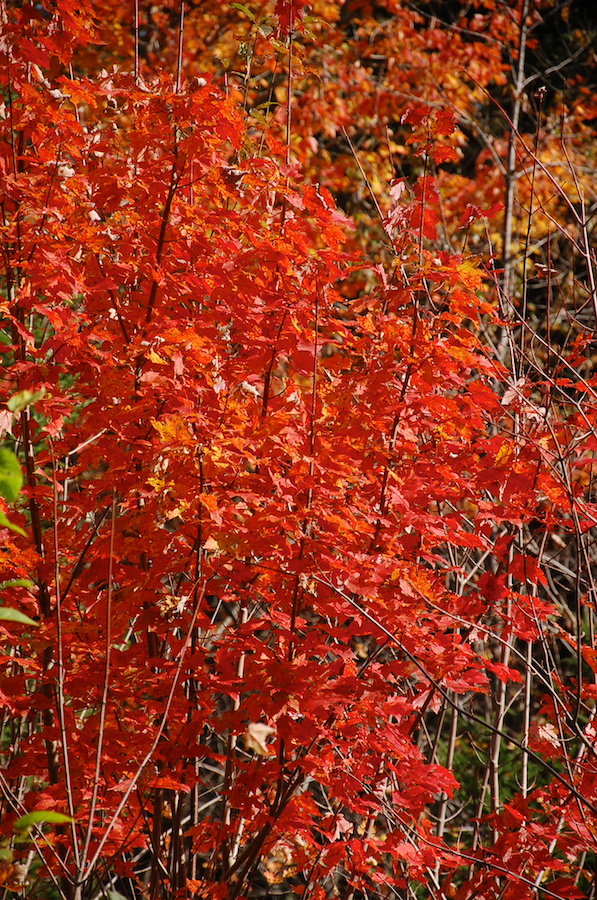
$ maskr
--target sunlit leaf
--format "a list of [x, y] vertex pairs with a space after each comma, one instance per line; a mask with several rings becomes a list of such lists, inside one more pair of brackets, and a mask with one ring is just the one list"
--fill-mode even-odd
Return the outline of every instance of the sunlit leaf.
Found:
[[64, 824], [73, 820], [67, 815], [50, 810], [35, 810], [19, 818], [13, 825], [13, 831], [20, 833], [27, 833], [34, 825], [47, 824]]
[[39, 623], [22, 613], [14, 609], [0, 606], [0, 620], [8, 621], [37, 627]]
[[19, 462], [16, 456], [12, 451], [5, 447], [0, 447], [0, 495], [6, 500], [11, 503], [15, 502], [20, 492], [23, 482], [23, 473]]
[[0, 509], [0, 526], [8, 529], [12, 531], [25, 537], [27, 536], [25, 531], [19, 526], [9, 520], [4, 512]]
[[46, 390], [44, 386], [36, 392], [32, 392], [25, 390], [11, 396], [7, 403], [7, 406], [10, 411], [14, 413], [19, 413], [45, 396]]

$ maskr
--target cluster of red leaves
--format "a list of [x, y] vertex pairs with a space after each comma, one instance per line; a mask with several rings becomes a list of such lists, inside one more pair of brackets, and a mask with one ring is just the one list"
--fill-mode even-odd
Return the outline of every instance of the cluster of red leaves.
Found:
[[[256, 878], [289, 879], [303, 896], [323, 897], [331, 882], [382, 896], [411, 882], [435, 883], [451, 896], [524, 897], [549, 873], [547, 896], [575, 896], [571, 865], [592, 848], [597, 796], [592, 725], [583, 726], [564, 688], [541, 715], [581, 743], [574, 760], [547, 725], [536, 724], [527, 744], [543, 775], [540, 785], [488, 819], [492, 839], [473, 848], [445, 844], [435, 831], [427, 810], [458, 786], [450, 770], [427, 758], [417, 743], [426, 713], [452, 703], [480, 725], [473, 698], [522, 675], [496, 651], [496, 643], [539, 640], [557, 609], [538, 590], [545, 577], [533, 556], [512, 550], [517, 529], [592, 528], [596, 509], [566, 483], [558, 466], [559, 430], [520, 383], [499, 400], [508, 373], [482, 347], [472, 324], [495, 315], [481, 297], [485, 281], [472, 260], [423, 249], [436, 224], [433, 179], [424, 177], [406, 193], [396, 184], [385, 232], [404, 262], [389, 280], [380, 266], [374, 292], [348, 303], [339, 286], [365, 263], [346, 251], [344, 221], [328, 192], [303, 181], [299, 167], [286, 166], [274, 137], [267, 153], [252, 152], [236, 102], [202, 78], [176, 88], [173, 77], [162, 72], [147, 82], [116, 70], [77, 78], [67, 66], [73, 49], [96, 39], [90, 9], [62, 0], [49, 10], [25, 5], [4, 22], [1, 62], [6, 100], [1, 127], [4, 400], [18, 391], [45, 392], [33, 408], [3, 419], [25, 463], [27, 482], [19, 523], [31, 529], [31, 542], [5, 532], [1, 579], [30, 576], [36, 587], [10, 589], [11, 604], [41, 621], [38, 630], [4, 631], [3, 835], [29, 810], [56, 810], [73, 818], [40, 853], [39, 878], [53, 878], [65, 896], [94, 896], [98, 879], [138, 878], [139, 849], [151, 848], [150, 896], [241, 897]], [[449, 116], [413, 112], [414, 122], [439, 155], [453, 124]], [[575, 435], [595, 421], [589, 404], [564, 426]], [[449, 556], [455, 547], [481, 560], [466, 574]], [[578, 703], [592, 703], [594, 687], [577, 685]], [[472, 874], [449, 883], [464, 864]]]

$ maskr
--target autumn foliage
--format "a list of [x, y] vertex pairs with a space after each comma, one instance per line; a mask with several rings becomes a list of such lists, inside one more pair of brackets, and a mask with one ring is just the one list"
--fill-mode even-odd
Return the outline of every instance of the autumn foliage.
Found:
[[[2, 8], [0, 153], [2, 270], [1, 323], [3, 447], [19, 457], [25, 484], [15, 501], [9, 452], [0, 458], [2, 604], [19, 615], [2, 619], [0, 884], [9, 894], [66, 900], [263, 897], [571, 898], [593, 896], [597, 815], [595, 577], [597, 379], [593, 373], [597, 300], [591, 218], [594, 214], [596, 93], [587, 37], [547, 0], [466, 4], [301, 2], [165, 5], [46, 1]], [[557, 29], [567, 29], [564, 88], [546, 78]]]

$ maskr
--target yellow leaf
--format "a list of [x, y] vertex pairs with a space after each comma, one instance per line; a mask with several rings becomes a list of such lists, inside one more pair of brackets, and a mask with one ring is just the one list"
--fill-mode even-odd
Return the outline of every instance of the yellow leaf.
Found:
[[167, 361], [162, 358], [159, 354], [152, 349], [151, 349], [146, 353], [146, 358], [150, 361], [160, 365], [166, 365]]
[[495, 467], [504, 467], [508, 464], [514, 453], [514, 447], [507, 442], [503, 442], [499, 449], [495, 459]]

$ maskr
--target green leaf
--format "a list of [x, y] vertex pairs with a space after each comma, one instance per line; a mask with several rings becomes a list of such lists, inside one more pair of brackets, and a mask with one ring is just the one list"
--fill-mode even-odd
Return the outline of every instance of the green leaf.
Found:
[[39, 623], [22, 613], [14, 609], [0, 606], [0, 620], [10, 621], [37, 627]]
[[0, 583], [0, 591], [6, 588], [21, 587], [31, 588], [32, 584], [30, 580], [26, 579], [12, 579], [14, 580], [7, 581]]
[[9, 521], [7, 517], [4, 512], [0, 509], [0, 527], [8, 528], [14, 532], [19, 534], [27, 538], [27, 533], [19, 526]]
[[255, 15], [247, 7], [242, 4], [236, 2], [230, 3], [230, 7], [238, 10], [245, 14], [253, 23], [255, 20]]
[[256, 109], [252, 109], [250, 113], [251, 116], [254, 120], [263, 125], [267, 125], [267, 121], [264, 115]]
[[6, 447], [0, 447], [0, 495], [8, 502], [15, 502], [22, 487], [23, 481], [23, 473], [19, 462], [15, 454]]
[[70, 817], [64, 814], [48, 810], [35, 810], [23, 816], [16, 821], [13, 826], [14, 831], [19, 833], [28, 832], [34, 825], [43, 823], [62, 824], [72, 821]]
[[33, 392], [25, 390], [13, 395], [7, 402], [8, 410], [14, 413], [20, 413], [30, 405], [45, 396], [46, 390], [43, 386], [39, 391]]

